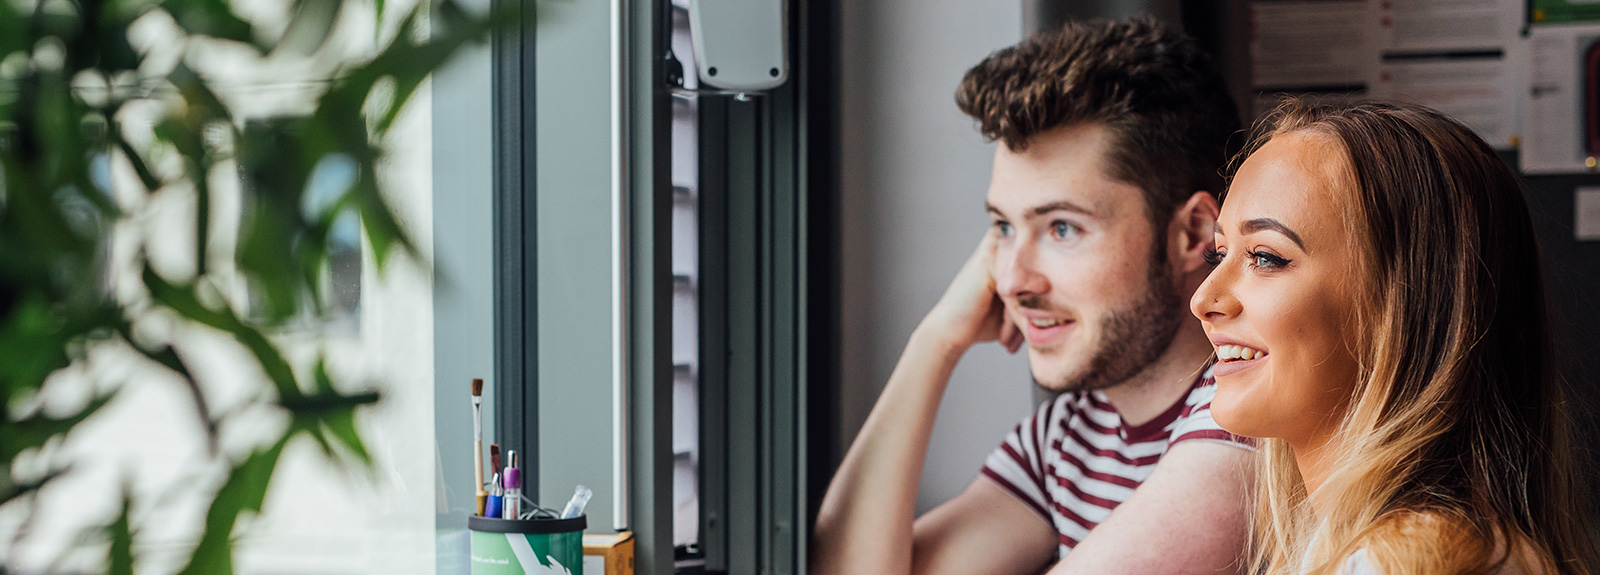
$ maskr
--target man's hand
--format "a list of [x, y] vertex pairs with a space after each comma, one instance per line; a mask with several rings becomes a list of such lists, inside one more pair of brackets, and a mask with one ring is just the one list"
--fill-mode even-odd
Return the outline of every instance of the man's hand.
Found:
[[1015, 353], [1024, 342], [1023, 335], [1006, 314], [1004, 304], [997, 293], [992, 273], [997, 239], [995, 232], [990, 230], [957, 274], [942, 297], [918, 326], [916, 336], [928, 337], [961, 353], [975, 344], [986, 341], [999, 341], [1010, 353]]
[[[997, 296], [991, 273], [997, 240], [991, 230], [958, 273], [948, 289], [913, 334], [885, 388], [844, 459], [823, 500], [815, 526], [810, 571], [811, 575], [909, 575], [912, 569], [916, 493], [937, 410], [951, 373], [963, 353], [975, 343], [997, 339], [1013, 352], [1022, 345], [1022, 334], [1005, 320], [1004, 305]], [[1019, 556], [1047, 556], [1054, 546], [1048, 524], [1034, 519], [1035, 527], [1043, 534], [1033, 538], [1032, 553], [1014, 553]], [[1002, 540], [1012, 544], [1022, 540], [1009, 536]]]

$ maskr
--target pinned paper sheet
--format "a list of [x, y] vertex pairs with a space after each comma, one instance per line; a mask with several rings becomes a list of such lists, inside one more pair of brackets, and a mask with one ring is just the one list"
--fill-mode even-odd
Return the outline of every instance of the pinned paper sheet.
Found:
[[1575, 220], [1574, 224], [1575, 238], [1580, 241], [1593, 241], [1600, 240], [1600, 188], [1594, 187], [1580, 187], [1575, 192]]
[[1600, 44], [1600, 25], [1586, 24], [1582, 25], [1545, 25], [1532, 27], [1529, 43], [1531, 76], [1527, 91], [1528, 102], [1523, 125], [1523, 146], [1520, 157], [1522, 171], [1531, 174], [1582, 173], [1595, 171], [1595, 155], [1585, 138], [1585, 123], [1598, 120], [1584, 110], [1585, 57]]
[[1514, 147], [1518, 139], [1517, 100], [1524, 84], [1518, 81], [1519, 69], [1505, 51], [1497, 49], [1471, 53], [1420, 54], [1386, 54], [1383, 60], [1378, 79], [1372, 85], [1371, 96], [1378, 99], [1413, 102], [1434, 108], [1455, 118], [1473, 129], [1493, 147], [1504, 149]]
[[1358, 88], [1370, 78], [1377, 62], [1372, 27], [1375, 2], [1367, 0], [1349, 1], [1306, 1], [1279, 0], [1251, 2], [1252, 32], [1251, 44], [1252, 84], [1256, 89], [1266, 91], [1320, 91], [1332, 88]]
[[1376, 11], [1380, 64], [1370, 86], [1370, 95], [1378, 99], [1413, 102], [1435, 108], [1469, 125], [1492, 146], [1503, 149], [1515, 147], [1519, 139], [1518, 113], [1526, 79], [1523, 69], [1521, 30], [1524, 8], [1523, 0], [1460, 0], [1441, 2], [1381, 0]]

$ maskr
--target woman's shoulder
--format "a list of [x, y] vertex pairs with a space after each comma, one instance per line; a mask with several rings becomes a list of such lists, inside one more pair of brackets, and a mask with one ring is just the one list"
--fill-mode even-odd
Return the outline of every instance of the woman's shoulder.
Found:
[[1371, 561], [1365, 548], [1362, 548], [1350, 555], [1344, 562], [1339, 571], [1340, 575], [1384, 575], [1384, 572], [1377, 568]]
[[[1388, 575], [1387, 571], [1375, 564], [1365, 548], [1356, 551], [1345, 560], [1338, 571], [1338, 575]], [[1544, 571], [1538, 568], [1537, 564], [1530, 562], [1525, 563], [1512, 558], [1501, 563], [1494, 575], [1544, 575]], [[1397, 574], [1405, 570], [1396, 570]], [[1438, 572], [1452, 572], [1442, 570]]]
[[1543, 575], [1536, 549], [1519, 535], [1512, 535], [1514, 551], [1507, 558], [1507, 534], [1497, 531], [1488, 533], [1463, 518], [1432, 512], [1404, 512], [1384, 518], [1365, 536], [1359, 549], [1348, 557], [1341, 569], [1341, 575], [1383, 575], [1387, 573], [1444, 573], [1479, 572], [1484, 566], [1498, 563], [1495, 575]]

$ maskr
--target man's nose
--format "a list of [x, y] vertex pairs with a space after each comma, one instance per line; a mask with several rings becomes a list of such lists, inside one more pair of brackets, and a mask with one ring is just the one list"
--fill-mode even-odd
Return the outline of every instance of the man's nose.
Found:
[[1024, 243], [1010, 248], [1002, 247], [996, 254], [994, 274], [997, 292], [1002, 296], [1012, 298], [1043, 294], [1049, 290], [1049, 283], [1045, 275], [1039, 272], [1034, 250]]

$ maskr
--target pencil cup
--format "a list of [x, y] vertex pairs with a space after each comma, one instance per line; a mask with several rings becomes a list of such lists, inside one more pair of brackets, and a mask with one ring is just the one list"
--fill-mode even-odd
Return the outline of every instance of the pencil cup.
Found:
[[537, 519], [515, 520], [469, 516], [471, 575], [583, 575], [582, 531], [586, 528], [586, 516], [569, 519]]

